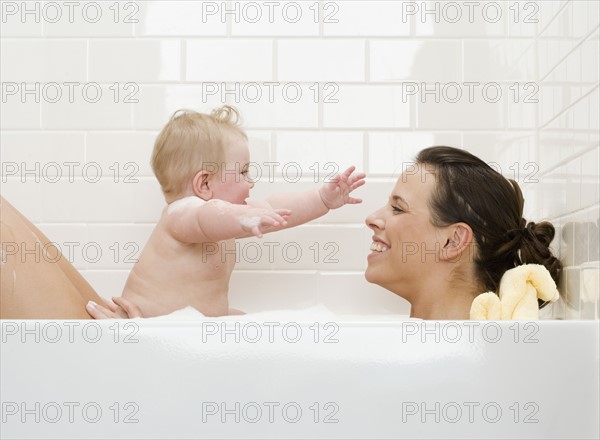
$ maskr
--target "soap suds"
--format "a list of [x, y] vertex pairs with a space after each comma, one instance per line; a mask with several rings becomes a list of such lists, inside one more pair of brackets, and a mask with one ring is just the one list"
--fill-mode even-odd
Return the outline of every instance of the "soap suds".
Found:
[[241, 217], [239, 220], [241, 225], [246, 228], [250, 229], [259, 225], [260, 223], [260, 217], [258, 216], [254, 216], [250, 217]]
[[198, 197], [194, 196], [188, 196], [190, 197], [183, 198], [172, 203], [168, 206], [167, 211], [169, 215], [187, 210], [196, 207], [204, 205], [206, 202]]
[[227, 214], [228, 209], [231, 205], [231, 204], [219, 199], [212, 199], [207, 202], [208, 203], [214, 204], [217, 209], [217, 211], [216, 215], [218, 216], [222, 216], [226, 214]]
[[228, 206], [231, 204], [229, 203], [219, 199], [212, 199], [205, 203], [209, 203], [214, 204], [220, 207], [223, 207]]

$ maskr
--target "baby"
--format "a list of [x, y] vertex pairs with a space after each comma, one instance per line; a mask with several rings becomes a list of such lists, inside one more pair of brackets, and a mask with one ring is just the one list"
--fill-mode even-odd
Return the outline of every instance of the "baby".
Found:
[[121, 298], [112, 298], [116, 304], [106, 303], [107, 308], [92, 302], [88, 303], [87, 310], [94, 318], [125, 317], [134, 314], [149, 317], [164, 315], [188, 306], [194, 307], [206, 316], [221, 316], [238, 312], [229, 309], [228, 298], [229, 280], [236, 261], [235, 239], [256, 236], [300, 225], [322, 216], [332, 209], [363, 202], [349, 195], [352, 191], [364, 184], [364, 173], [352, 175], [355, 168], [351, 167], [319, 188], [304, 192], [273, 195], [264, 201], [246, 201], [254, 184], [248, 176], [249, 156], [247, 137], [238, 124], [239, 116], [236, 110], [228, 105], [213, 111], [210, 115], [189, 111], [177, 111], [157, 137], [151, 160], [153, 170], [160, 184], [167, 203], [155, 228], [128, 278]]

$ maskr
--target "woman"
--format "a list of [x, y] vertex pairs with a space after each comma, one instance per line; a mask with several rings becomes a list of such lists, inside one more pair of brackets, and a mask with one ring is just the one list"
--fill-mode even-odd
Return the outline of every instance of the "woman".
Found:
[[[478, 294], [488, 291], [498, 292], [500, 281], [506, 271], [522, 264], [540, 264], [546, 267], [557, 285], [562, 263], [548, 249], [556, 231], [550, 222], [532, 223], [522, 218], [524, 202], [520, 188], [515, 181], [506, 179], [480, 159], [463, 150], [449, 147], [433, 147], [420, 151], [415, 165], [401, 175], [386, 205], [366, 218], [366, 223], [374, 232], [372, 249], [377, 249], [369, 256], [366, 277], [368, 281], [382, 286], [411, 302], [411, 316], [424, 319], [469, 319], [469, 312], [474, 299]], [[542, 307], [546, 304], [540, 301], [538, 306]]]
[[0, 196], [0, 236], [2, 244], [0, 258], [0, 319], [90, 319], [84, 307], [88, 301], [99, 301], [100, 298], [89, 284], [36, 227], [3, 198]]
[[[450, 147], [433, 147], [420, 151], [415, 164], [401, 175], [386, 205], [366, 218], [366, 224], [374, 233], [365, 277], [368, 281], [379, 285], [411, 302], [411, 317], [426, 319], [469, 319], [469, 312], [474, 299], [478, 294], [488, 291], [497, 292], [502, 277], [507, 270], [526, 263], [543, 264], [557, 284], [562, 265], [548, 248], [554, 236], [554, 227], [548, 222], [528, 223], [522, 218], [524, 201], [518, 183], [505, 178], [481, 160], [466, 151]], [[2, 266], [2, 318], [9, 318], [79, 318], [84, 317], [86, 300], [98, 302], [99, 298], [70, 264], [62, 259], [62, 266], [36, 268], [31, 277], [45, 282], [43, 291], [34, 291], [30, 299], [14, 294], [5, 279], [10, 269], [8, 263]], [[117, 298], [115, 304], [88, 306], [87, 310], [94, 318], [140, 316], [137, 306]], [[6, 241], [4, 231], [15, 223], [14, 236], [24, 237], [36, 229], [3, 200], [2, 209], [2, 242]], [[52, 306], [52, 317], [46, 308]]]

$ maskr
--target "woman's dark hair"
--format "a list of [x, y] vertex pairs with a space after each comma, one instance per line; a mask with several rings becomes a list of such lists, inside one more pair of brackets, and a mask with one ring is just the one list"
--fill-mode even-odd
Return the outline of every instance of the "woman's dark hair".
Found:
[[[467, 223], [473, 231], [478, 248], [474, 258], [478, 278], [487, 290], [497, 292], [500, 280], [506, 271], [519, 265], [529, 263], [545, 265], [557, 285], [563, 264], [552, 254], [549, 246], [555, 236], [555, 228], [551, 223], [544, 221], [539, 223], [527, 222], [523, 217], [524, 198], [517, 182], [507, 179], [479, 158], [464, 150], [445, 146], [436, 146], [421, 150], [416, 159], [416, 163], [433, 166], [436, 179], [436, 186], [429, 201], [433, 224], [440, 227], [459, 222]], [[538, 300], [540, 308], [547, 304]]]

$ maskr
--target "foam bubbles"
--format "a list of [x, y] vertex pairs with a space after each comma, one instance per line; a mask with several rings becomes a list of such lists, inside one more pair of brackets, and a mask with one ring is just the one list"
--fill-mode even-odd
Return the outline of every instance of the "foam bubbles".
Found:
[[189, 209], [204, 205], [206, 202], [198, 197], [194, 196], [190, 196], [178, 200], [170, 204], [167, 209], [168, 214], [180, 213]]
[[244, 227], [250, 229], [259, 225], [260, 223], [260, 217], [258, 216], [253, 216], [249, 217], [241, 217], [240, 220], [240, 224]]

